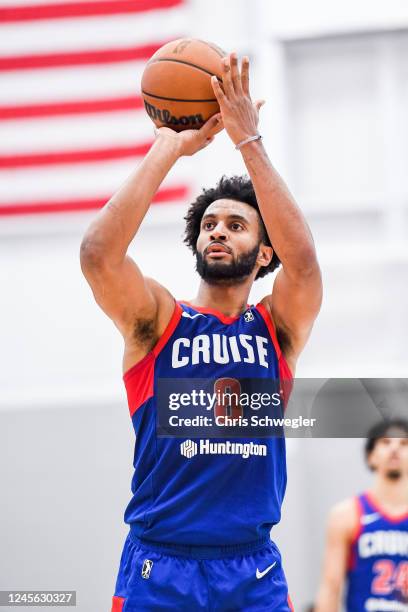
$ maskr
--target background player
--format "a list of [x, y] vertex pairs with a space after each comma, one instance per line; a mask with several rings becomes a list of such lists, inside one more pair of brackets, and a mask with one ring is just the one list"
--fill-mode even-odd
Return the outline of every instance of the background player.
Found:
[[[130, 409], [137, 436], [135, 454], [135, 474], [132, 484], [133, 498], [124, 515], [131, 528], [122, 556], [113, 604], [114, 610], [201, 609], [289, 610], [288, 593], [278, 550], [269, 538], [270, 527], [279, 521], [286, 480], [284, 439], [278, 438], [265, 440], [266, 456], [241, 457], [231, 456], [181, 456], [179, 440], [156, 437], [156, 384], [158, 377], [241, 377], [288, 378], [294, 373], [297, 358], [307, 340], [321, 303], [321, 278], [311, 234], [301, 212], [269, 160], [257, 132], [259, 103], [253, 104], [249, 94], [249, 60], [244, 57], [241, 75], [235, 53], [224, 60], [223, 91], [215, 78], [213, 85], [221, 110], [221, 117], [213, 117], [201, 130], [176, 133], [167, 128], [158, 129], [156, 141], [141, 165], [99, 214], [83, 238], [80, 264], [98, 303], [116, 324], [125, 339], [123, 368]], [[241, 152], [253, 184], [243, 179], [222, 180], [215, 190], [206, 190], [190, 208], [187, 217], [186, 241], [195, 252], [201, 280], [197, 296], [188, 302], [176, 302], [168, 290], [143, 274], [126, 252], [145, 215], [155, 192], [179, 156], [193, 154], [208, 144], [223, 125]], [[271, 292], [253, 309], [246, 304], [253, 281], [276, 267], [283, 262]]]
[[372, 489], [355, 498], [345, 500], [334, 507], [330, 513], [322, 581], [317, 600], [316, 612], [334, 612], [339, 609], [343, 586], [347, 584], [346, 608], [348, 612], [378, 611], [406, 612], [408, 608], [408, 422], [403, 420], [383, 421], [371, 430], [367, 439], [365, 450], [367, 465], [376, 474]]

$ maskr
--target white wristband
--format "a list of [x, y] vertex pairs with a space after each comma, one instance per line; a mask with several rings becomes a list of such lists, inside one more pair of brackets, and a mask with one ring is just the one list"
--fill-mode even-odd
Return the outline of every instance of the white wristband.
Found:
[[235, 149], [238, 150], [244, 145], [250, 142], [262, 139], [262, 135], [258, 134], [247, 138], [236, 144]]

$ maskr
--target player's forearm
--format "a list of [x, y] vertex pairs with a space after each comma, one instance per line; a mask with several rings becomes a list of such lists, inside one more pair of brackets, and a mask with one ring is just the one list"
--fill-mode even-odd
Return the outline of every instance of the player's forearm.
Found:
[[318, 268], [316, 254], [313, 240], [310, 230], [302, 213], [281, 177], [272, 165], [260, 140], [245, 144], [241, 150], [243, 157], [254, 187], [261, 214], [271, 242], [287, 273], [306, 273]]
[[84, 258], [88, 254], [89, 258], [94, 260], [103, 259], [113, 263], [123, 260], [129, 245], [137, 232], [141, 223], [147, 212], [154, 196], [160, 185], [172, 167], [179, 157], [179, 148], [176, 142], [158, 137], [152, 147], [139, 166], [99, 212], [87, 231], [83, 239], [81, 251]]
[[314, 607], [315, 612], [337, 612], [340, 608], [340, 603], [341, 596], [340, 589], [333, 585], [322, 585], [319, 591], [316, 602], [315, 609]]

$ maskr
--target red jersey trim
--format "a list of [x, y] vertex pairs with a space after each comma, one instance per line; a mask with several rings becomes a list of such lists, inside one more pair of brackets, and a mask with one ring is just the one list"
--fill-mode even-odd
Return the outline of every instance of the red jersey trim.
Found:
[[[228, 316], [215, 309], [196, 306], [185, 300], [179, 300], [179, 304], [183, 304], [187, 305], [193, 309], [204, 314], [211, 314], [217, 317], [222, 323], [227, 324], [231, 324], [239, 319], [241, 315], [232, 317], [233, 316]], [[251, 307], [247, 303], [247, 308]]]
[[355, 552], [354, 548], [362, 532], [363, 527], [361, 522], [361, 518], [363, 514], [363, 509], [359, 497], [355, 497], [354, 501], [357, 515], [357, 525], [355, 530], [352, 536], [349, 546], [349, 556], [347, 566], [348, 570], [352, 570], [356, 563], [356, 559]]
[[283, 399], [284, 410], [286, 410], [290, 395], [292, 391], [294, 382], [292, 374], [282, 354], [278, 362], [279, 372], [280, 388], [280, 392]]
[[128, 401], [128, 405], [131, 419], [138, 408], [154, 395], [154, 376], [155, 358], [153, 353], [151, 350], [144, 358], [129, 370], [124, 378]]
[[181, 317], [182, 310], [179, 304], [176, 301], [175, 304], [174, 309], [170, 320], [162, 335], [159, 339], [155, 346], [139, 361], [128, 369], [123, 375], [123, 379], [126, 383], [129, 378], [140, 368], [141, 368], [151, 355], [157, 357], [160, 352], [164, 347], [166, 343], [169, 339], [171, 335], [174, 331]]
[[125, 598], [117, 596], [113, 596], [112, 601], [112, 607], [111, 612], [122, 612], [125, 601]]
[[401, 515], [396, 516], [392, 516], [388, 514], [374, 498], [370, 492], [367, 492], [364, 494], [369, 503], [373, 508], [377, 512], [388, 521], [392, 523], [398, 523], [403, 521], [408, 520], [408, 512]]
[[179, 303], [176, 300], [175, 303], [173, 313], [171, 318], [165, 330], [155, 346], [152, 350], [155, 357], [157, 357], [168, 341], [175, 330], [180, 320], [183, 311]]
[[164, 347], [173, 333], [180, 320], [182, 312], [181, 306], [175, 301], [173, 313], [169, 322], [163, 333], [154, 347], [138, 362], [123, 374], [123, 378], [127, 394], [130, 416], [132, 417], [138, 408], [154, 395], [154, 371], [156, 358]]
[[262, 303], [258, 303], [255, 307], [263, 318], [267, 327], [276, 351], [279, 362], [279, 366], [285, 374], [285, 377], [288, 378], [293, 379], [293, 375], [283, 354], [278, 342], [274, 323], [271, 316], [265, 307]]
[[280, 392], [283, 397], [284, 406], [285, 410], [293, 387], [293, 375], [281, 350], [277, 337], [274, 323], [268, 311], [262, 303], [258, 303], [255, 307], [261, 315], [266, 325], [274, 346], [278, 359], [279, 375], [281, 386]]
[[279, 345], [276, 334], [275, 326], [273, 321], [269, 313], [265, 307], [262, 303], [257, 303], [256, 308], [259, 312], [264, 320], [266, 324], [272, 340], [279, 360], [280, 360], [282, 352]]

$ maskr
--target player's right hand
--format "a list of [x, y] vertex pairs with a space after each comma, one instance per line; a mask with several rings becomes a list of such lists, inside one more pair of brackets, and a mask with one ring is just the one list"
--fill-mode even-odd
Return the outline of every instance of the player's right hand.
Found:
[[178, 133], [168, 127], [163, 127], [155, 129], [156, 139], [167, 139], [173, 146], [177, 145], [179, 156], [190, 156], [204, 148], [214, 140], [215, 135], [224, 128], [220, 112], [210, 118], [199, 130], [186, 130]]

